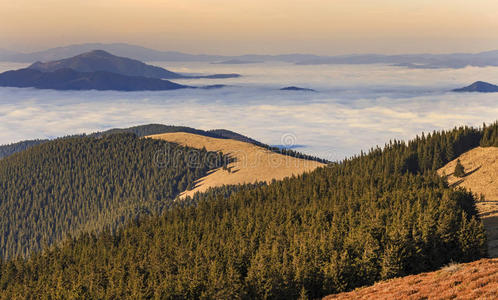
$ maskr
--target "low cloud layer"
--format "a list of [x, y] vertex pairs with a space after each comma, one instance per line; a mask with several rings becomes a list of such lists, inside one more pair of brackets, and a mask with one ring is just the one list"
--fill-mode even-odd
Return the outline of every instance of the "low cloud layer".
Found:
[[[394, 67], [378, 66], [362, 68], [358, 66], [305, 66], [278, 65], [242, 66], [243, 70], [229, 70], [244, 73], [244, 77], [227, 81], [232, 87], [215, 90], [189, 90], [158, 92], [105, 92], [89, 91], [79, 92], [8, 88], [0, 88], [0, 145], [26, 139], [55, 137], [64, 135], [151, 123], [182, 125], [205, 129], [224, 128], [236, 131], [267, 143], [277, 145], [287, 144], [286, 137], [293, 136], [293, 143], [306, 146], [298, 150], [329, 159], [341, 159], [376, 145], [382, 145], [392, 139], [409, 139], [422, 132], [449, 128], [459, 125], [480, 125], [484, 122], [492, 122], [498, 118], [498, 94], [462, 94], [446, 92], [452, 88], [465, 85], [479, 79], [486, 80], [498, 77], [498, 68], [468, 68], [460, 70], [412, 70]], [[226, 66], [193, 64], [188, 67], [182, 66], [184, 72], [225, 72]], [[319, 93], [279, 91], [278, 89], [288, 85], [295, 85], [317, 89]], [[213, 81], [205, 80], [196, 84], [209, 84]]]

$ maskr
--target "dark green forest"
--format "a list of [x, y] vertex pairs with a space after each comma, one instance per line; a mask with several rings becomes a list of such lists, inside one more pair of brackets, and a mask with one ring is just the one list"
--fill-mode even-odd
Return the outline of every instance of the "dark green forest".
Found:
[[[34, 254], [27, 259], [12, 259], [0, 262], [0, 293], [4, 299], [19, 297], [50, 299], [194, 299], [198, 298], [229, 299], [245, 298], [270, 299], [316, 298], [370, 284], [378, 280], [437, 269], [450, 262], [466, 262], [486, 256], [486, 239], [481, 221], [477, 218], [474, 195], [470, 192], [449, 187], [445, 179], [436, 175], [436, 170], [462, 153], [478, 146], [498, 146], [498, 123], [478, 129], [465, 127], [423, 135], [409, 142], [391, 141], [383, 149], [377, 148], [307, 174], [266, 184], [218, 188], [172, 207], [159, 216], [141, 216], [114, 231], [106, 230], [100, 233], [88, 232], [66, 239], [64, 243]], [[119, 172], [136, 173], [127, 167]]]
[[0, 255], [4, 258], [14, 257], [18, 255], [25, 256], [57, 241], [61, 241], [68, 234], [75, 235], [82, 231], [98, 231], [104, 228], [114, 229], [120, 224], [126, 223], [140, 214], [158, 214], [170, 205], [173, 199], [181, 192], [193, 186], [194, 181], [206, 174], [206, 172], [219, 166], [223, 161], [221, 154], [184, 147], [162, 141], [149, 139], [141, 139], [132, 134], [107, 135], [101, 138], [81, 137], [62, 138], [42, 144], [0, 160]]

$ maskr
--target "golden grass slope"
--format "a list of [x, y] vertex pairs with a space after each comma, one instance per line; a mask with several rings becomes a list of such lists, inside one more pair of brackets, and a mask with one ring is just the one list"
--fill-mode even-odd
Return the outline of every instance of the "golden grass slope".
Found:
[[[477, 203], [479, 214], [484, 224], [488, 239], [488, 251], [490, 257], [498, 257], [498, 147], [478, 147], [463, 154], [459, 157], [437, 171], [441, 175], [446, 175], [449, 183], [455, 186], [461, 186], [475, 193], [484, 195], [485, 200]], [[458, 178], [452, 175], [458, 158], [459, 159], [464, 167], [466, 174], [463, 178]]]
[[373, 286], [357, 289], [351, 292], [332, 295], [323, 298], [328, 300], [335, 299], [442, 299], [498, 299], [498, 259], [483, 259], [472, 263], [462, 264], [452, 264], [438, 271], [403, 277], [377, 283]]
[[213, 171], [203, 178], [197, 181], [194, 189], [182, 193], [181, 197], [191, 196], [197, 192], [205, 192], [208, 188], [236, 184], [253, 183], [262, 181], [270, 183], [273, 179], [277, 180], [311, 171], [326, 164], [313, 161], [296, 158], [272, 152], [264, 148], [248, 143], [230, 139], [221, 139], [209, 137], [188, 133], [177, 132], [179, 133], [167, 133], [148, 136], [148, 138], [160, 139], [186, 146], [201, 149], [204, 147], [209, 151], [220, 151], [236, 160], [228, 165], [232, 172], [229, 172], [220, 168]]

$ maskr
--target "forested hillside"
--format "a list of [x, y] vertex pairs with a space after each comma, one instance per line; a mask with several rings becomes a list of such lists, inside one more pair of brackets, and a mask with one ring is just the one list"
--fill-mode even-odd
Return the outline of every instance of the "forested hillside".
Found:
[[158, 214], [170, 205], [172, 200], [181, 192], [193, 186], [193, 182], [206, 174], [208, 170], [219, 167], [223, 160], [221, 154], [183, 147], [162, 141], [138, 138], [132, 134], [107, 135], [101, 138], [85, 137], [63, 138], [41, 144], [22, 152], [0, 160], [0, 255], [5, 258], [20, 255], [24, 256], [62, 239], [69, 234], [75, 235], [82, 231], [98, 231], [104, 228], [114, 229], [120, 224], [126, 223], [140, 214]]
[[33, 256], [27, 260], [13, 260], [1, 263], [0, 292], [5, 299], [20, 295], [43, 297], [116, 299], [121, 298], [258, 298], [294, 299], [300, 297], [315, 298], [369, 284], [378, 280], [436, 269], [452, 261], [459, 262], [471, 261], [486, 256], [486, 239], [481, 221], [477, 218], [473, 193], [464, 190], [450, 188], [444, 178], [437, 176], [435, 171], [449, 159], [482, 143], [496, 140], [496, 125], [482, 129], [462, 128], [419, 137], [408, 143], [391, 142], [383, 149], [373, 149], [368, 153], [322, 168], [310, 173], [265, 185], [229, 187], [199, 195], [187, 205], [166, 211], [162, 216], [141, 218], [114, 233], [84, 234], [66, 241], [63, 245]]

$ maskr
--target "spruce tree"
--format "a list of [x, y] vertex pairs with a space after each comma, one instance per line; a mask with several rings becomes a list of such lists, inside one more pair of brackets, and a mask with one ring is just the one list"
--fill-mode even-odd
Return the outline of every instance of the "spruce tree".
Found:
[[454, 176], [458, 177], [460, 178], [465, 176], [465, 170], [459, 159], [458, 159], [456, 164], [454, 172]]

